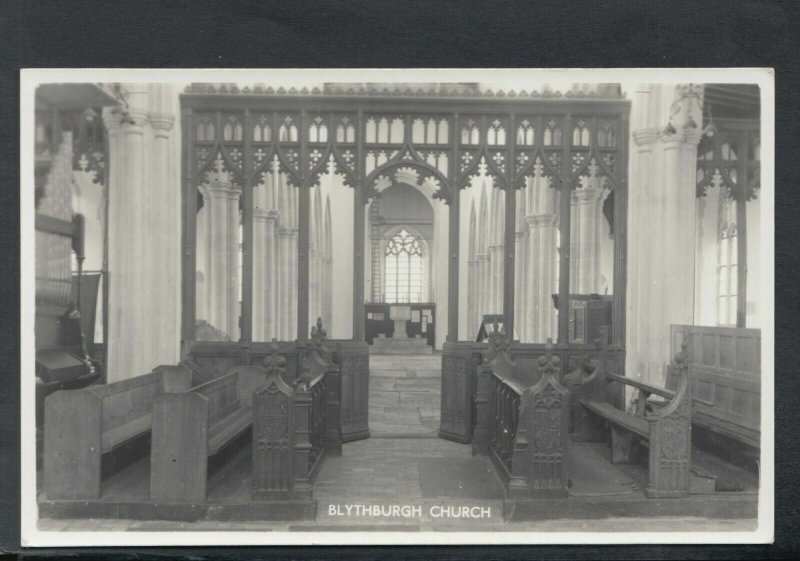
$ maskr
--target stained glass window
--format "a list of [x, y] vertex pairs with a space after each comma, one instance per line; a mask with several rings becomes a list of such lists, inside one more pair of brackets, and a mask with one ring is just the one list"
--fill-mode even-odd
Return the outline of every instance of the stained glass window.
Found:
[[419, 241], [405, 229], [401, 229], [387, 244], [385, 255], [385, 301], [392, 303], [414, 303], [421, 302], [422, 280], [422, 253]]

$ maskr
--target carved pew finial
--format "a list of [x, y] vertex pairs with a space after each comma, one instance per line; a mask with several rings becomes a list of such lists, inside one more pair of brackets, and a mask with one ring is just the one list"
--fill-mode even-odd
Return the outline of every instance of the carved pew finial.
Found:
[[688, 336], [685, 336], [681, 344], [681, 349], [676, 354], [673, 359], [675, 368], [680, 369], [684, 367], [688, 362]]
[[511, 345], [511, 340], [507, 335], [504, 328], [500, 328], [497, 320], [495, 319], [493, 326], [494, 330], [488, 334], [488, 349], [483, 353], [483, 357], [486, 362], [490, 362], [491, 361], [500, 354], [504, 353], [507, 354]]
[[315, 351], [319, 354], [329, 352], [326, 344], [327, 338], [327, 333], [323, 326], [322, 317], [317, 317], [316, 325], [311, 327], [310, 345], [311, 349]]
[[604, 347], [608, 344], [609, 340], [609, 325], [602, 325], [599, 329], [600, 334], [598, 338], [594, 340], [596, 346], [600, 347]]
[[545, 355], [539, 357], [538, 362], [544, 373], [547, 377], [555, 374], [556, 380], [560, 374], [560, 357], [553, 354], [553, 347], [552, 338], [548, 338], [545, 347]]
[[270, 353], [265, 356], [262, 362], [265, 375], [268, 380], [275, 376], [282, 377], [286, 371], [286, 366], [287, 362], [285, 358], [279, 354], [280, 348], [278, 344], [277, 339], [273, 338], [270, 347]]

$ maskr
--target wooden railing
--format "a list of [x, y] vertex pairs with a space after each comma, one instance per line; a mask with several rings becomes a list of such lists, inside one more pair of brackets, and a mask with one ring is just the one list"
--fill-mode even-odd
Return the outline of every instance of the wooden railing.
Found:
[[512, 380], [496, 372], [492, 372], [491, 383], [493, 422], [489, 445], [491, 449], [510, 472], [515, 439], [517, 431], [521, 398], [524, 389]]
[[309, 471], [313, 473], [316, 462], [322, 457], [324, 452], [326, 424], [327, 417], [326, 404], [328, 377], [323, 373], [318, 376], [310, 383], [311, 401], [309, 436], [311, 447], [309, 454], [308, 467]]

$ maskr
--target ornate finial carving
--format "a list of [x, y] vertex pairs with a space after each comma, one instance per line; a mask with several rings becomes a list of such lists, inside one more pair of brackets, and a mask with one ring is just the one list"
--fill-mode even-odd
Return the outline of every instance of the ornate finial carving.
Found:
[[553, 354], [553, 349], [552, 338], [548, 338], [545, 347], [545, 355], [539, 358], [538, 362], [545, 375], [551, 376], [555, 375], [557, 378], [560, 374], [560, 357]]
[[602, 325], [599, 329], [599, 337], [594, 340], [595, 345], [598, 347], [603, 347], [608, 344], [608, 340], [609, 326], [607, 325]]
[[499, 354], [508, 352], [512, 342], [505, 332], [504, 328], [500, 328], [498, 321], [495, 318], [493, 325], [493, 331], [488, 334], [488, 340], [489, 348], [484, 353], [484, 359], [487, 361], [491, 361]]
[[304, 391], [308, 389], [311, 381], [311, 373], [309, 368], [305, 360], [300, 361], [300, 368], [301, 372], [299, 377], [295, 382], [295, 387], [300, 390]]
[[309, 344], [312, 350], [318, 353], [327, 353], [328, 349], [326, 343], [327, 337], [327, 333], [323, 326], [322, 317], [317, 317], [316, 325], [311, 328], [310, 342]]
[[287, 361], [284, 357], [279, 354], [280, 348], [278, 344], [277, 339], [273, 338], [270, 347], [270, 353], [266, 355], [263, 360], [263, 365], [265, 374], [268, 380], [276, 376], [281, 377], [285, 374]]
[[676, 369], [681, 369], [688, 364], [688, 336], [684, 336], [684, 338], [681, 344], [681, 348], [679, 352], [674, 356], [674, 364]]

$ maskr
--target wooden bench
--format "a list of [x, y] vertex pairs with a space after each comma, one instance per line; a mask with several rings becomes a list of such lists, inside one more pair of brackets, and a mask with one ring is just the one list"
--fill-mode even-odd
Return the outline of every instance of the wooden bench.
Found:
[[[580, 419], [576, 431], [582, 435], [597, 434], [597, 418], [605, 419], [611, 430], [612, 463], [629, 463], [635, 459], [632, 453], [635, 442], [640, 442], [649, 448], [648, 459], [649, 472], [646, 493], [649, 498], [684, 497], [689, 495], [691, 460], [691, 410], [687, 346], [675, 356], [674, 363], [669, 367], [679, 380], [675, 391], [660, 388], [608, 372], [606, 367], [604, 342], [600, 359], [592, 375], [581, 382], [579, 400], [580, 404], [590, 415]], [[608, 386], [612, 383], [623, 384], [639, 390], [634, 412], [626, 412], [608, 402]], [[656, 401], [652, 400], [651, 395], [663, 399]]]
[[153, 500], [184, 502], [199, 502], [206, 498], [208, 458], [220, 451], [235, 438], [251, 427], [253, 418], [252, 405], [252, 392], [264, 382], [263, 369], [257, 366], [240, 366], [218, 378], [197, 386], [182, 394], [165, 394], [156, 399], [153, 411], [150, 493]]
[[158, 398], [166, 394], [185, 392], [190, 386], [190, 372], [180, 366], [160, 366], [151, 373], [104, 385], [97, 385], [75, 390], [56, 391], [45, 399], [44, 460], [44, 486], [48, 499], [96, 499], [101, 496], [101, 456], [151, 431], [153, 405]]

